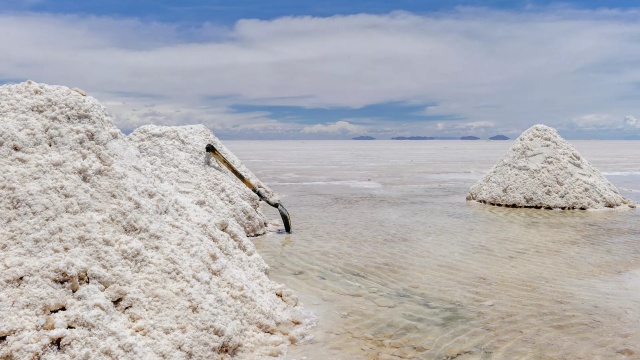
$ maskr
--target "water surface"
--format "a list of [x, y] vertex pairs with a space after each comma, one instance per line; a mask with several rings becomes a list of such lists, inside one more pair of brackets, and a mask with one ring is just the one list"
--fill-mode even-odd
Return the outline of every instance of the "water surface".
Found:
[[[580, 211], [557, 211], [495, 207], [464, 201], [469, 188], [502, 157], [513, 142], [509, 141], [226, 141], [226, 145], [262, 180], [282, 195], [283, 202], [292, 216], [293, 235], [271, 234], [253, 239], [260, 254], [271, 267], [270, 277], [296, 291], [307, 309], [314, 311], [320, 319], [311, 340], [289, 349], [290, 359], [640, 359], [640, 217], [637, 210]], [[574, 147], [620, 189], [622, 196], [640, 203], [640, 141], [574, 141]], [[262, 207], [269, 218], [278, 219], [277, 210]]]

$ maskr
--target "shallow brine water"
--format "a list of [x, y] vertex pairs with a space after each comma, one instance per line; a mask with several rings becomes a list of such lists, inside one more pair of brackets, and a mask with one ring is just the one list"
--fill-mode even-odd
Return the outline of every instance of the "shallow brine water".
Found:
[[[635, 209], [599, 211], [557, 211], [495, 207], [464, 201], [469, 188], [496, 163], [513, 143], [507, 141], [230, 141], [224, 143], [264, 182], [278, 192], [292, 217], [293, 235], [273, 234], [253, 239], [257, 249], [271, 267], [270, 278], [295, 290], [306, 307], [320, 318], [311, 340], [290, 348], [288, 359], [381, 359], [390, 358], [447, 359], [640, 359], [640, 212]], [[640, 141], [572, 141], [577, 150], [617, 186], [624, 197], [640, 203]], [[264, 212], [271, 218], [280, 220], [276, 210], [263, 206]]]

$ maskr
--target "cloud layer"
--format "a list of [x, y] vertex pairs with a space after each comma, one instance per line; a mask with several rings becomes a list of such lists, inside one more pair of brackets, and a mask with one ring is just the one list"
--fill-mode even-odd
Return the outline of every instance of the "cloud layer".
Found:
[[[377, 136], [459, 134], [470, 131], [487, 136], [503, 133], [513, 136], [535, 123], [545, 123], [575, 135], [596, 129], [615, 137], [638, 129], [637, 123], [624, 118], [640, 114], [637, 98], [640, 91], [640, 14], [634, 11], [550, 9], [521, 13], [464, 8], [457, 11], [420, 16], [403, 12], [380, 15], [357, 15], [325, 17], [287, 17], [270, 20], [240, 20], [230, 29], [207, 24], [187, 28], [178, 24], [150, 23], [135, 19], [24, 14], [0, 14], [0, 81], [30, 80], [81, 87], [110, 107], [120, 127], [128, 130], [145, 123], [169, 124], [202, 123], [227, 136], [291, 138], [360, 132]], [[373, 119], [362, 126], [333, 120], [313, 128], [293, 118], [272, 118], [268, 112], [235, 112], [233, 104], [298, 106], [307, 108], [358, 107], [389, 102], [424, 105], [425, 121], [404, 122], [402, 117]], [[437, 121], [440, 115], [450, 120]]]
[[338, 134], [354, 134], [367, 130], [362, 127], [357, 125], [352, 124], [346, 121], [338, 121], [338, 122], [327, 124], [318, 124], [311, 126], [307, 126], [302, 129], [302, 133], [315, 133]]

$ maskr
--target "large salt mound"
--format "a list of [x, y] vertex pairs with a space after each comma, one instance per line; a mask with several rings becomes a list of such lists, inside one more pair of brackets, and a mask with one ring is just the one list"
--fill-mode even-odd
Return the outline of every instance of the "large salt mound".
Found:
[[493, 205], [561, 209], [586, 209], [611, 208], [625, 205], [634, 206], [619, 194], [617, 189], [593, 166], [578, 153], [573, 146], [559, 136], [555, 129], [542, 125], [535, 125], [521, 134], [504, 157], [491, 169], [489, 173], [470, 189], [467, 200], [473, 200]]
[[[202, 125], [171, 127], [148, 125], [137, 129], [126, 138], [138, 148], [142, 157], [151, 164], [155, 175], [160, 181], [169, 182], [185, 197], [187, 197], [203, 211], [209, 212], [216, 220], [217, 227], [222, 230], [239, 223], [246, 235], [254, 235], [264, 233], [266, 220], [258, 210], [259, 198], [224, 167], [219, 165], [205, 150], [204, 145], [211, 143], [255, 185], [261, 188], [265, 194], [273, 195], [271, 191], [254, 176], [206, 127]], [[219, 203], [230, 204], [242, 204], [242, 206], [236, 206], [220, 209]], [[229, 224], [228, 218], [232, 218], [236, 221]], [[231, 213], [223, 212], [230, 209]]]
[[[206, 189], [201, 204], [184, 194], [185, 189], [193, 192], [197, 183], [182, 184], [172, 179], [165, 181], [159, 175], [162, 162], [141, 154], [113, 124], [105, 109], [94, 99], [67, 88], [27, 82], [0, 88], [0, 359], [202, 359], [225, 358], [235, 355], [252, 358], [283, 353], [289, 343], [298, 341], [304, 333], [305, 316], [291, 291], [270, 281], [266, 275], [267, 267], [243, 232], [261, 232], [262, 215], [256, 215], [256, 200], [245, 193], [233, 178], [220, 176], [214, 180], [222, 193], [212, 197], [213, 187]], [[185, 151], [172, 166], [191, 161]], [[197, 161], [204, 161], [204, 142]], [[137, 142], [143, 152], [147, 151], [143, 143]]]

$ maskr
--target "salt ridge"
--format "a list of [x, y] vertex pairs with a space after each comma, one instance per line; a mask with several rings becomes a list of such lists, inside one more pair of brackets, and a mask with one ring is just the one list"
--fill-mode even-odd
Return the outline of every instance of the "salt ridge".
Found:
[[469, 191], [467, 199], [494, 205], [559, 209], [596, 209], [635, 206], [621, 196], [615, 186], [608, 181], [598, 170], [579, 154], [573, 146], [559, 136], [555, 129], [544, 125], [535, 125], [521, 134], [501, 160], [477, 183]]
[[[203, 359], [237, 357], [257, 358], [284, 354], [287, 345], [301, 340], [313, 318], [303, 310], [292, 291], [267, 279], [267, 266], [245, 235], [264, 232], [265, 220], [257, 209], [257, 199], [241, 184], [204, 161], [204, 144], [177, 144], [178, 139], [194, 135], [197, 141], [217, 139], [203, 128], [161, 130], [148, 127], [127, 139], [114, 125], [105, 108], [81, 90], [28, 82], [0, 87], [0, 281], [0, 359], [84, 359]], [[163, 156], [149, 147], [157, 142], [168, 150]], [[185, 183], [186, 173], [195, 178]], [[198, 186], [205, 186], [199, 195]]]

